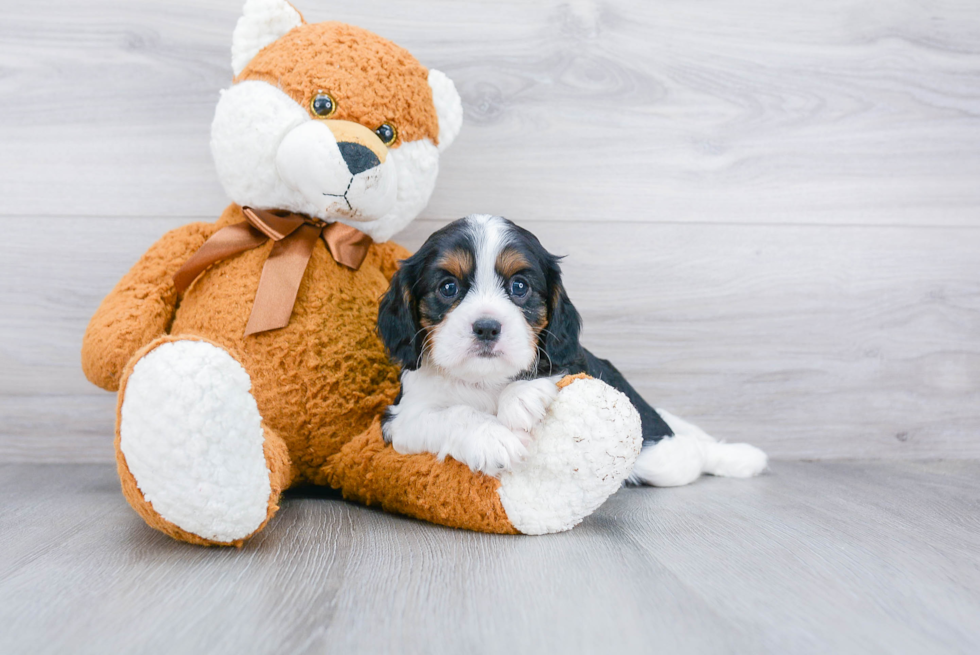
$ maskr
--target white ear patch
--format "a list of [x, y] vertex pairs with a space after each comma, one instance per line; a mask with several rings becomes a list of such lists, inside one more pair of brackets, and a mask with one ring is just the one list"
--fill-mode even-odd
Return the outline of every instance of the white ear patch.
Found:
[[439, 151], [443, 151], [450, 146], [459, 133], [463, 118], [463, 110], [460, 97], [451, 79], [439, 70], [429, 69], [428, 82], [431, 88], [439, 124], [438, 145]]
[[234, 75], [238, 76], [260, 50], [287, 33], [294, 28], [303, 24], [303, 19], [299, 12], [285, 0], [246, 0], [243, 10], [243, 14], [239, 19], [233, 34], [232, 51], [232, 64]]

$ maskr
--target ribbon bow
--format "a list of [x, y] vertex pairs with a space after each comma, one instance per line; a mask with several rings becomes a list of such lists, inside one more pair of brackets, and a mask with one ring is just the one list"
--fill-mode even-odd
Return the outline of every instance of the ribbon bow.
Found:
[[209, 238], [183, 265], [173, 276], [175, 288], [182, 294], [206, 268], [218, 261], [259, 246], [271, 239], [275, 242], [263, 267], [251, 314], [245, 330], [245, 336], [284, 327], [288, 324], [300, 285], [317, 239], [322, 238], [336, 262], [354, 270], [359, 268], [367, 254], [372, 241], [370, 237], [356, 229], [338, 222], [329, 223], [300, 214], [280, 213], [242, 207], [246, 221], [222, 228]]

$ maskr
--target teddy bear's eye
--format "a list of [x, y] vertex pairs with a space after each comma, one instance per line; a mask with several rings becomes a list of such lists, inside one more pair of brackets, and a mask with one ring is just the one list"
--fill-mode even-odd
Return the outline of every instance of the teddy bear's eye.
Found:
[[395, 127], [389, 123], [385, 122], [374, 131], [384, 144], [385, 146], [389, 146], [397, 139], [397, 131]]
[[313, 98], [310, 105], [312, 112], [319, 118], [328, 118], [336, 112], [337, 108], [336, 100], [328, 93], [320, 91]]

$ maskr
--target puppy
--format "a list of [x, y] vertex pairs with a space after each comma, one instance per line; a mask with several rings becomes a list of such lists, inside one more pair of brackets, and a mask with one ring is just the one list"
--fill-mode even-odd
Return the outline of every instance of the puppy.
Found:
[[[761, 468], [758, 461], [726, 471], [716, 465], [727, 457], [707, 445], [723, 446], [693, 426], [650, 407], [609, 361], [599, 359], [580, 345], [581, 319], [562, 285], [559, 257], [550, 254], [533, 234], [506, 219], [488, 215], [473, 215], [456, 221], [435, 232], [413, 256], [403, 261], [379, 307], [378, 331], [392, 359], [402, 366], [400, 394], [383, 418], [383, 438], [402, 454], [433, 452], [441, 459], [448, 455], [476, 470], [493, 476], [512, 468], [525, 455], [531, 429], [543, 418], [557, 394], [556, 382], [564, 375], [584, 372], [621, 390], [640, 412], [645, 447], [635, 466], [632, 481], [660, 485], [685, 484], [704, 472], [726, 475], [753, 475], [765, 467], [765, 455], [745, 443], [762, 457]], [[656, 446], [675, 434], [667, 419], [682, 427], [681, 441], [657, 452]]]

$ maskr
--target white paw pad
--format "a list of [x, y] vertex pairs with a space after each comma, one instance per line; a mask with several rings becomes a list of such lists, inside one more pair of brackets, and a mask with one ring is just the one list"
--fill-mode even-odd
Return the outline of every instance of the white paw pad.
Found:
[[217, 542], [231, 542], [251, 535], [266, 519], [271, 492], [270, 475], [263, 451], [264, 433], [248, 374], [228, 352], [206, 342], [188, 340], [165, 343], [146, 354], [135, 366], [127, 382], [121, 411], [120, 448], [143, 496], [162, 517], [186, 531]]
[[525, 534], [543, 534], [569, 530], [594, 511], [619, 488], [631, 470], [643, 444], [640, 417], [625, 395], [599, 380], [585, 379], [576, 381], [560, 391], [543, 420], [534, 428], [526, 460], [520, 469], [502, 474], [499, 492], [502, 504], [515, 528]]

